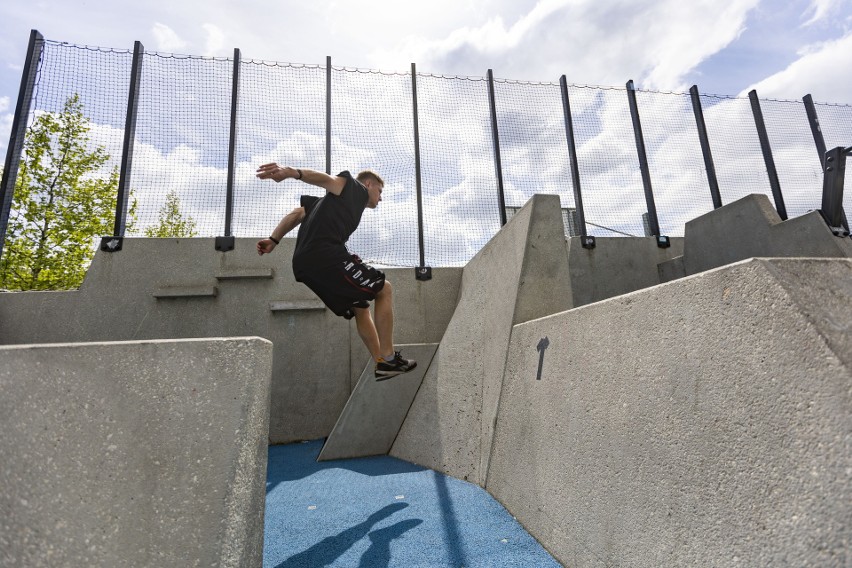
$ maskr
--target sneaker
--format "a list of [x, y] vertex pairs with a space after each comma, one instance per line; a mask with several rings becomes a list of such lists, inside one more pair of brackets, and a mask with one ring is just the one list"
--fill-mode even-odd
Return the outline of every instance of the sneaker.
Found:
[[389, 361], [381, 359], [376, 363], [375, 370], [375, 375], [379, 381], [390, 378], [409, 371], [416, 367], [416, 361], [402, 358], [400, 352], [396, 351], [393, 359]]

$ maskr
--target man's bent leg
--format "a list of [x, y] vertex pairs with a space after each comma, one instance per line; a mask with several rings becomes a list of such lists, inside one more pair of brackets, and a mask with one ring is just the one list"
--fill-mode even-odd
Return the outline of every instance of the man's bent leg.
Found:
[[361, 308], [353, 307], [358, 333], [374, 360], [378, 361], [382, 354], [379, 337], [376, 326], [373, 321], [369, 308]]
[[393, 306], [393, 289], [390, 282], [386, 280], [382, 289], [376, 294], [375, 303], [375, 329], [377, 333], [381, 352], [381, 356], [393, 355], [395, 349], [393, 338], [394, 317]]

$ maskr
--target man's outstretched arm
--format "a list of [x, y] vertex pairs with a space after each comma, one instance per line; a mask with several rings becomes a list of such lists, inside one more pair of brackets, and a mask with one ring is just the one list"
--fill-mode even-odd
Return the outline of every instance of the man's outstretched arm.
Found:
[[270, 238], [259, 240], [256, 246], [259, 255], [267, 254], [272, 252], [277, 244], [283, 237], [301, 223], [305, 217], [305, 210], [303, 206], [295, 209], [283, 218], [278, 224], [271, 234]]
[[331, 176], [323, 172], [301, 168], [294, 168], [287, 166], [280, 166], [276, 163], [269, 163], [260, 166], [257, 171], [257, 177], [261, 179], [271, 179], [277, 182], [283, 181], [285, 179], [297, 179], [314, 186], [320, 187], [333, 194], [340, 195], [346, 183], [346, 179], [338, 176]]

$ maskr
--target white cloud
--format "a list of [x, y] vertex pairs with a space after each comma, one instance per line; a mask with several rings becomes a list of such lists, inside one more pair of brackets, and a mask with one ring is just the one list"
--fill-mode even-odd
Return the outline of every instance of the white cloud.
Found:
[[838, 39], [808, 46], [802, 50], [802, 56], [782, 71], [771, 76], [744, 90], [742, 95], [755, 88], [761, 97], [799, 99], [806, 94], [811, 94], [816, 101], [835, 102], [849, 102], [852, 89], [852, 75], [844, 71], [852, 68], [852, 30], [844, 36]]
[[482, 75], [489, 66], [500, 76], [515, 79], [554, 80], [565, 73], [571, 82], [606, 84], [621, 84], [631, 77], [642, 87], [673, 89], [682, 87], [683, 77], [703, 61], [736, 39], [744, 28], [747, 16], [760, 0], [739, 0], [723, 3], [707, 0], [685, 3], [680, 0], [638, 1], [620, 0], [604, 3], [593, 0], [541, 0], [509, 26], [499, 14], [478, 26], [461, 26], [443, 37], [412, 37], [375, 57], [398, 66], [402, 60], [417, 61], [423, 70], [432, 68], [463, 75]]
[[158, 51], [169, 52], [177, 52], [185, 50], [188, 46], [188, 43], [179, 37], [176, 32], [166, 25], [158, 22], [154, 24], [151, 30], [156, 43], [154, 48]]
[[811, 3], [804, 15], [804, 16], [812, 12], [812, 16], [807, 21], [803, 23], [803, 26], [810, 26], [824, 19], [843, 3], [845, 0], [811, 0]]
[[225, 34], [220, 28], [213, 24], [209, 23], [204, 23], [202, 27], [206, 33], [206, 37], [205, 46], [203, 54], [206, 56], [228, 55], [225, 44]]

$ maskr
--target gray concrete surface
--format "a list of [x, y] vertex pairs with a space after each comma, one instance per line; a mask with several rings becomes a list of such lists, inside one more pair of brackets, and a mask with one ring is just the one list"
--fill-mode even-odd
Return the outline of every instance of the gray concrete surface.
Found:
[[64, 566], [255, 567], [262, 563], [272, 344], [260, 338], [219, 339], [9, 346], [0, 347], [0, 456], [0, 565], [35, 567]]
[[[852, 390], [852, 261], [839, 259], [755, 259], [515, 326], [512, 336], [486, 488], [565, 566], [850, 566], [852, 534]], [[550, 338], [543, 359], [536, 347], [543, 337]]]
[[[120, 253], [98, 252], [79, 291], [0, 293], [0, 344], [76, 342], [255, 335], [274, 342], [270, 441], [279, 443], [327, 437], [346, 402], [363, 363], [363, 347], [352, 324], [326, 310], [311, 291], [292, 277], [291, 263], [294, 239], [285, 239], [272, 255], [257, 256], [254, 239], [237, 238], [235, 250], [225, 253], [215, 251], [213, 238], [181, 239], [126, 238]], [[452, 313], [463, 269], [435, 269], [433, 281], [415, 281], [413, 268], [385, 270], [395, 287], [396, 337], [400, 343], [439, 342]]]
[[691, 275], [753, 257], [809, 257], [852, 258], [852, 239], [835, 237], [819, 213], [814, 211], [798, 217], [782, 221], [766, 194], [752, 194], [687, 222], [685, 228], [682, 258], [661, 265], [661, 281], [667, 281], [677, 277]]
[[318, 461], [371, 456], [388, 454], [426, 373], [437, 348], [437, 344], [400, 345], [404, 350], [407, 358], [416, 360], [417, 366], [411, 371], [395, 377], [377, 380], [374, 361], [369, 357], [357, 384], [321, 450]]
[[496, 417], [507, 350], [513, 324], [570, 308], [570, 282], [568, 274], [567, 253], [558, 196], [539, 196], [531, 199], [484, 248], [465, 267], [457, 306], [426, 376], [391, 451], [391, 455], [479, 484], [485, 481], [494, 422]]
[[683, 255], [684, 238], [671, 237], [669, 248], [660, 248], [657, 244], [656, 237], [603, 237], [596, 238], [596, 246], [592, 249], [586, 249], [582, 247], [581, 237], [568, 238], [569, 270], [571, 278], [572, 306], [577, 307], [656, 285], [662, 282], [658, 268], [659, 264]]

